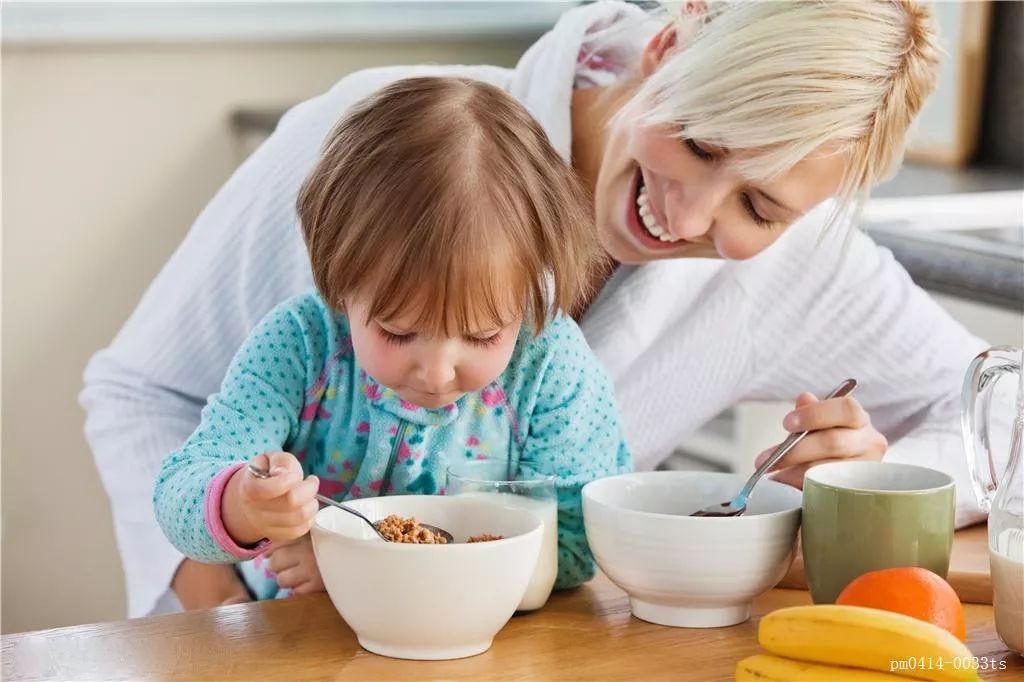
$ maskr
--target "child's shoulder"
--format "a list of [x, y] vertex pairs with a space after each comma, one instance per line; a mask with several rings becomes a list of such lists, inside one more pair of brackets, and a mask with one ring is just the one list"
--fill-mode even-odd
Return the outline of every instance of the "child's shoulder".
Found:
[[559, 313], [550, 320], [541, 333], [536, 335], [526, 326], [522, 329], [510, 362], [504, 373], [505, 384], [515, 393], [517, 389], [529, 391], [550, 372], [560, 372], [574, 373], [589, 367], [600, 368], [599, 362], [587, 343], [581, 330], [573, 319], [563, 313]]
[[551, 318], [539, 334], [534, 335], [533, 330], [524, 325], [520, 335], [520, 339], [516, 350], [526, 355], [548, 355], [576, 349], [582, 347], [589, 353], [589, 347], [578, 324], [569, 316], [560, 312]]
[[314, 288], [283, 301], [274, 307], [263, 319], [252, 334], [261, 337], [272, 343], [276, 340], [302, 343], [311, 354], [318, 355], [328, 352], [340, 345], [349, 343], [349, 328], [347, 319], [342, 313], [332, 310]]

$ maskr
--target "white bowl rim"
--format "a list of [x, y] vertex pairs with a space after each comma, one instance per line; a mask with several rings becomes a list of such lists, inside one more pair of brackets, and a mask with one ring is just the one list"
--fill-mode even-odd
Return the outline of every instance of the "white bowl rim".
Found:
[[702, 523], [708, 520], [719, 523], [732, 522], [752, 523], [756, 519], [766, 520], [793, 514], [802, 510], [802, 494], [797, 488], [769, 479], [762, 479], [757, 485], [783, 486], [791, 489], [801, 496], [795, 507], [764, 513], [726, 517], [703, 517], [636, 510], [613, 505], [594, 498], [592, 490], [587, 490], [592, 487], [597, 488], [601, 483], [632, 478], [682, 478], [702, 476], [716, 477], [723, 476], [731, 476], [743, 479], [741, 475], [728, 472], [684, 471], [648, 471], [626, 473], [595, 480], [585, 485], [581, 492], [582, 499], [605, 508], [621, 513], [634, 515], [645, 518], [657, 519], [692, 519]]
[[[347, 514], [347, 512], [332, 506], [325, 506], [317, 512], [314, 518], [314, 527], [328, 534], [349, 542], [367, 544], [378, 544], [382, 547], [387, 547], [388, 551], [434, 551], [446, 549], [451, 552], [454, 547], [483, 547], [501, 545], [518, 542], [534, 533], [540, 534], [543, 530], [543, 520], [526, 510], [512, 509], [505, 507], [501, 508], [514, 514], [528, 514], [537, 522], [529, 531], [497, 540], [476, 543], [458, 542], [439, 544], [423, 544], [387, 542], [376, 536], [364, 538], [355, 537], [327, 527], [320, 522], [325, 511], [332, 509], [331, 514]], [[388, 497], [409, 497], [453, 500], [457, 498], [438, 495], [418, 495], [410, 496], [385, 496]], [[370, 500], [378, 498], [361, 498], [356, 500], [346, 500], [344, 504], [350, 504], [364, 500]], [[471, 501], [487, 505], [491, 503], [480, 500]]]

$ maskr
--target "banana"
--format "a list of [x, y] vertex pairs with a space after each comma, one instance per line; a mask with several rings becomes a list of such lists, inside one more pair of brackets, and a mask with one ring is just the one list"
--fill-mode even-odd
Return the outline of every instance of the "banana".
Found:
[[736, 682], [882, 682], [905, 681], [905, 677], [869, 670], [831, 666], [762, 654], [748, 657], [737, 664], [735, 675]]
[[873, 670], [927, 680], [973, 681], [979, 679], [976, 672], [977, 663], [970, 650], [951, 633], [930, 623], [901, 614], [871, 608], [839, 605], [817, 605], [783, 608], [768, 614], [759, 622], [759, 643], [771, 653], [785, 657], [814, 662]]

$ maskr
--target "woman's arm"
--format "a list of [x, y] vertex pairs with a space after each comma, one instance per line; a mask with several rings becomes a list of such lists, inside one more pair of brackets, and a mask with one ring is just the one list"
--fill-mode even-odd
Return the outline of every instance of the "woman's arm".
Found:
[[[789, 399], [806, 390], [822, 396], [847, 375], [860, 381], [855, 398], [864, 411], [849, 405], [810, 405], [798, 410], [805, 426], [830, 428], [803, 440], [786, 463], [800, 467], [786, 475], [798, 474], [806, 463], [829, 458], [872, 457], [879, 432], [890, 442], [885, 460], [915, 463], [945, 471], [957, 479], [957, 524], [963, 525], [985, 517], [977, 505], [968, 479], [959, 421], [959, 396], [968, 362], [987, 344], [968, 332], [937, 305], [925, 291], [916, 286], [888, 250], [879, 247], [860, 231], [853, 233], [844, 250], [840, 250], [841, 234], [825, 237], [833, 242], [807, 251], [808, 273], [815, 272], [790, 289], [801, 304], [792, 308], [792, 317], [766, 315], [752, 324], [771, 340], [756, 346], [777, 351], [770, 357], [762, 355], [753, 370], [757, 384], [749, 399]], [[793, 329], [782, 342], [785, 328]]]
[[185, 558], [180, 564], [172, 581], [172, 587], [183, 609], [192, 610], [212, 608], [222, 605], [245, 602], [251, 600], [247, 589], [232, 565], [220, 564], [205, 564]]

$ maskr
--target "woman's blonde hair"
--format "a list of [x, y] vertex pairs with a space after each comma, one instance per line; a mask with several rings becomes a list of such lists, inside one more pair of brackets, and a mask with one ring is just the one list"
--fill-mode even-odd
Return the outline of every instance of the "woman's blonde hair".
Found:
[[737, 171], [753, 180], [765, 180], [782, 174], [812, 154], [843, 154], [847, 167], [838, 192], [837, 213], [858, 213], [872, 186], [894, 174], [902, 161], [907, 130], [935, 85], [939, 49], [931, 9], [911, 0], [721, 0], [710, 2], [696, 12], [675, 12], [680, 49], [669, 57], [638, 91], [633, 102], [648, 109], [641, 119], [648, 124], [669, 124], [680, 129], [680, 135], [746, 154], [734, 155]]
[[539, 332], [554, 308], [572, 312], [586, 291], [601, 254], [592, 230], [589, 204], [570, 167], [551, 146], [543, 130], [520, 104], [499, 88], [469, 79], [422, 77], [396, 81], [354, 106], [327, 138], [321, 158], [299, 192], [297, 209], [310, 257], [315, 284], [328, 305], [340, 309], [349, 296], [366, 297], [370, 319], [391, 320], [408, 313], [417, 315], [416, 329], [429, 334], [478, 333], [469, 326], [486, 322], [500, 328], [520, 314]]

